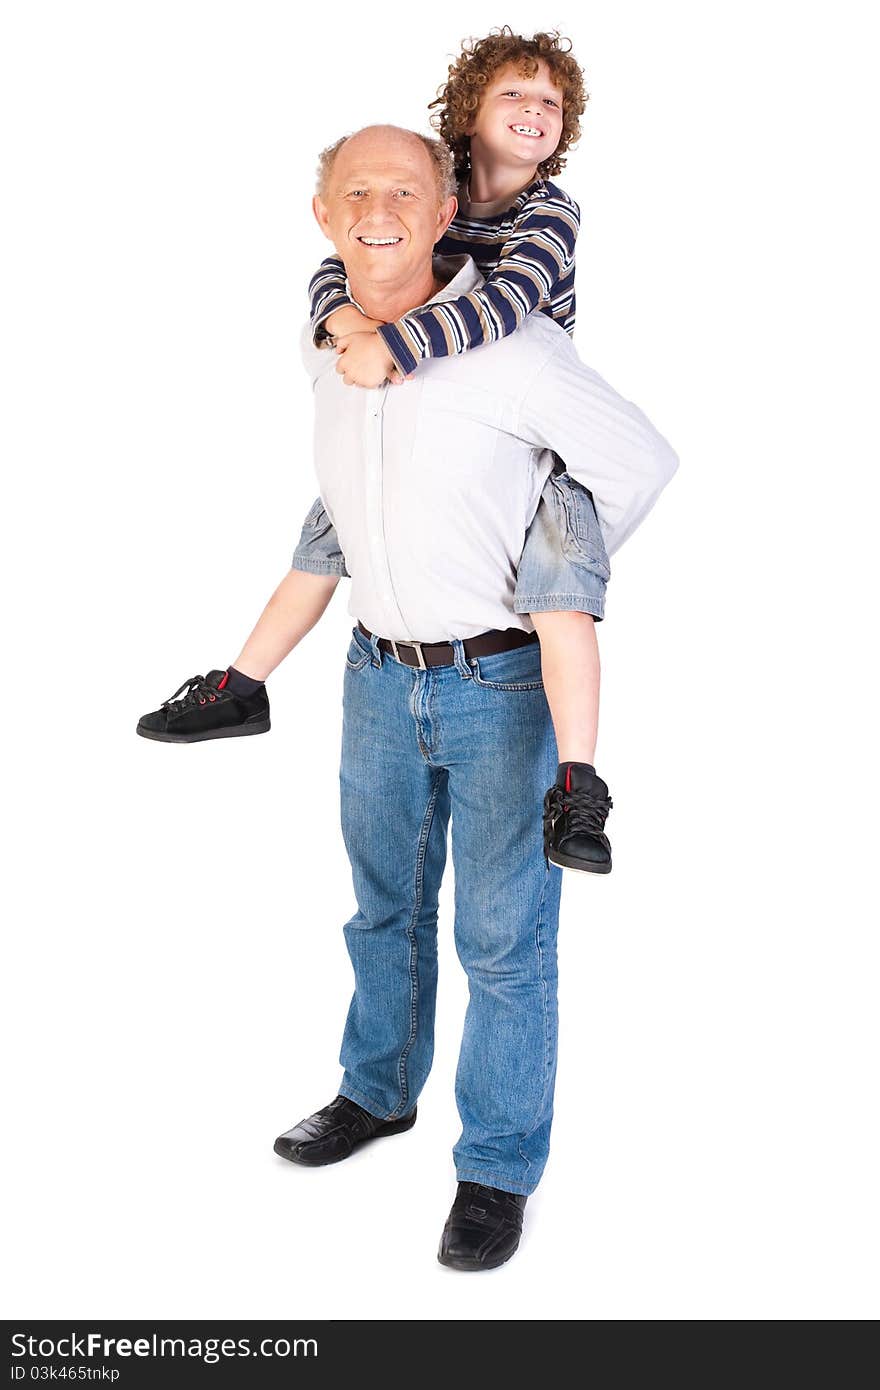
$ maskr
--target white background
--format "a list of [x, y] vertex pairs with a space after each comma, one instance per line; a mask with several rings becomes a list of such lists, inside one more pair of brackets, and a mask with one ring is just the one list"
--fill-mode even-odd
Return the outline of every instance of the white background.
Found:
[[[566, 10], [455, 0], [427, 9], [276, 3], [19, 3], [4, 5], [0, 43], [3, 268], [5, 905], [5, 1316], [645, 1319], [862, 1318], [876, 1315], [876, 804], [873, 582], [877, 518], [876, 226], [870, 225], [877, 92], [862, 4], [593, 3]], [[310, 458], [311, 402], [296, 350], [308, 278], [325, 248], [308, 210], [318, 149], [374, 119], [427, 129], [427, 106], [462, 38], [502, 23], [570, 33], [591, 92], [581, 145], [560, 180], [582, 204], [576, 344], [582, 356], [648, 413], [681, 454], [681, 472], [616, 564], [601, 641], [605, 680], [598, 766], [612, 787], [615, 870], [607, 881], [566, 875], [561, 926], [561, 1049], [552, 1155], [514, 1262], [477, 1279], [441, 1269], [434, 1252], [453, 1193], [453, 1074], [466, 990], [451, 942], [452, 864], [442, 894], [438, 1052], [415, 1130], [322, 1171], [300, 1170], [272, 1155], [274, 1136], [336, 1094], [338, 1045], [351, 985], [341, 926], [355, 907], [338, 821], [338, 758], [348, 587], [272, 680], [270, 736], [175, 748], [135, 738], [134, 723], [192, 673], [231, 662], [288, 562], [316, 487]]]

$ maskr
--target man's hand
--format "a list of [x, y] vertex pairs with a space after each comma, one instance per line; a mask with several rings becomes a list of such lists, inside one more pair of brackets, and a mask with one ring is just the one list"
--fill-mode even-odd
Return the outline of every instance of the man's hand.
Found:
[[336, 338], [336, 350], [339, 357], [335, 370], [343, 376], [346, 384], [372, 388], [381, 386], [385, 381], [399, 376], [393, 359], [382, 338], [375, 332], [357, 332]]

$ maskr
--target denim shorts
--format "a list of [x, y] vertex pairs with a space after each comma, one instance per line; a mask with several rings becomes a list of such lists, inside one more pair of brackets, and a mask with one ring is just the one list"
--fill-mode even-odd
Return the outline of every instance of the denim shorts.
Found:
[[[605, 592], [610, 573], [608, 557], [591, 493], [560, 469], [548, 475], [534, 518], [527, 532], [518, 567], [513, 609], [517, 614], [565, 610], [590, 613], [598, 622], [604, 618]], [[307, 514], [291, 567], [315, 573], [349, 576], [338, 538], [320, 497]]]
[[568, 610], [590, 613], [598, 622], [604, 618], [605, 592], [610, 573], [609, 561], [592, 497], [589, 491], [563, 471], [550, 473], [544, 487], [535, 516], [528, 530], [517, 570], [514, 611], [520, 613]]

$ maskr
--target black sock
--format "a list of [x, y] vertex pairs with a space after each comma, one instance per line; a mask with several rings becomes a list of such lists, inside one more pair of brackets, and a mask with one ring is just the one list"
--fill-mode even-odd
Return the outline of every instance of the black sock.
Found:
[[[559, 778], [564, 776], [568, 767], [572, 764], [569, 762], [563, 762], [558, 764], [557, 777], [557, 783]], [[587, 769], [595, 774], [595, 766], [588, 764], [578, 763], [577, 766]]]
[[228, 670], [228, 679], [226, 687], [234, 694], [247, 698], [251, 696], [262, 687], [264, 683], [249, 677], [230, 666]]

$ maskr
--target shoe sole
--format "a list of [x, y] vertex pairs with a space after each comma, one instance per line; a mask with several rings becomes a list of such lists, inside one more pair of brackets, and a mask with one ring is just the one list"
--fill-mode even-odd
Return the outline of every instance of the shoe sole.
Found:
[[548, 855], [548, 861], [560, 867], [586, 873], [605, 874], [610, 873], [612, 866], [611, 862], [602, 865], [597, 864], [586, 867], [582, 861], [551, 851]]
[[165, 732], [148, 730], [138, 725], [136, 731], [137, 735], [156, 741], [175, 743], [189, 743], [213, 739], [255, 735], [269, 731], [271, 726], [269, 717], [239, 726], [209, 731], [186, 734], [172, 734]]
[[300, 1166], [316, 1167], [329, 1165], [344, 1161], [348, 1158], [359, 1148], [375, 1139], [409, 1131], [416, 1122], [417, 1112], [413, 1111], [411, 1115], [392, 1122], [388, 1122], [379, 1130], [368, 1138], [357, 1142], [349, 1152], [335, 1157], [315, 1159], [293, 1156], [283, 1144], [280, 1138], [275, 1141], [273, 1151], [279, 1156]]

